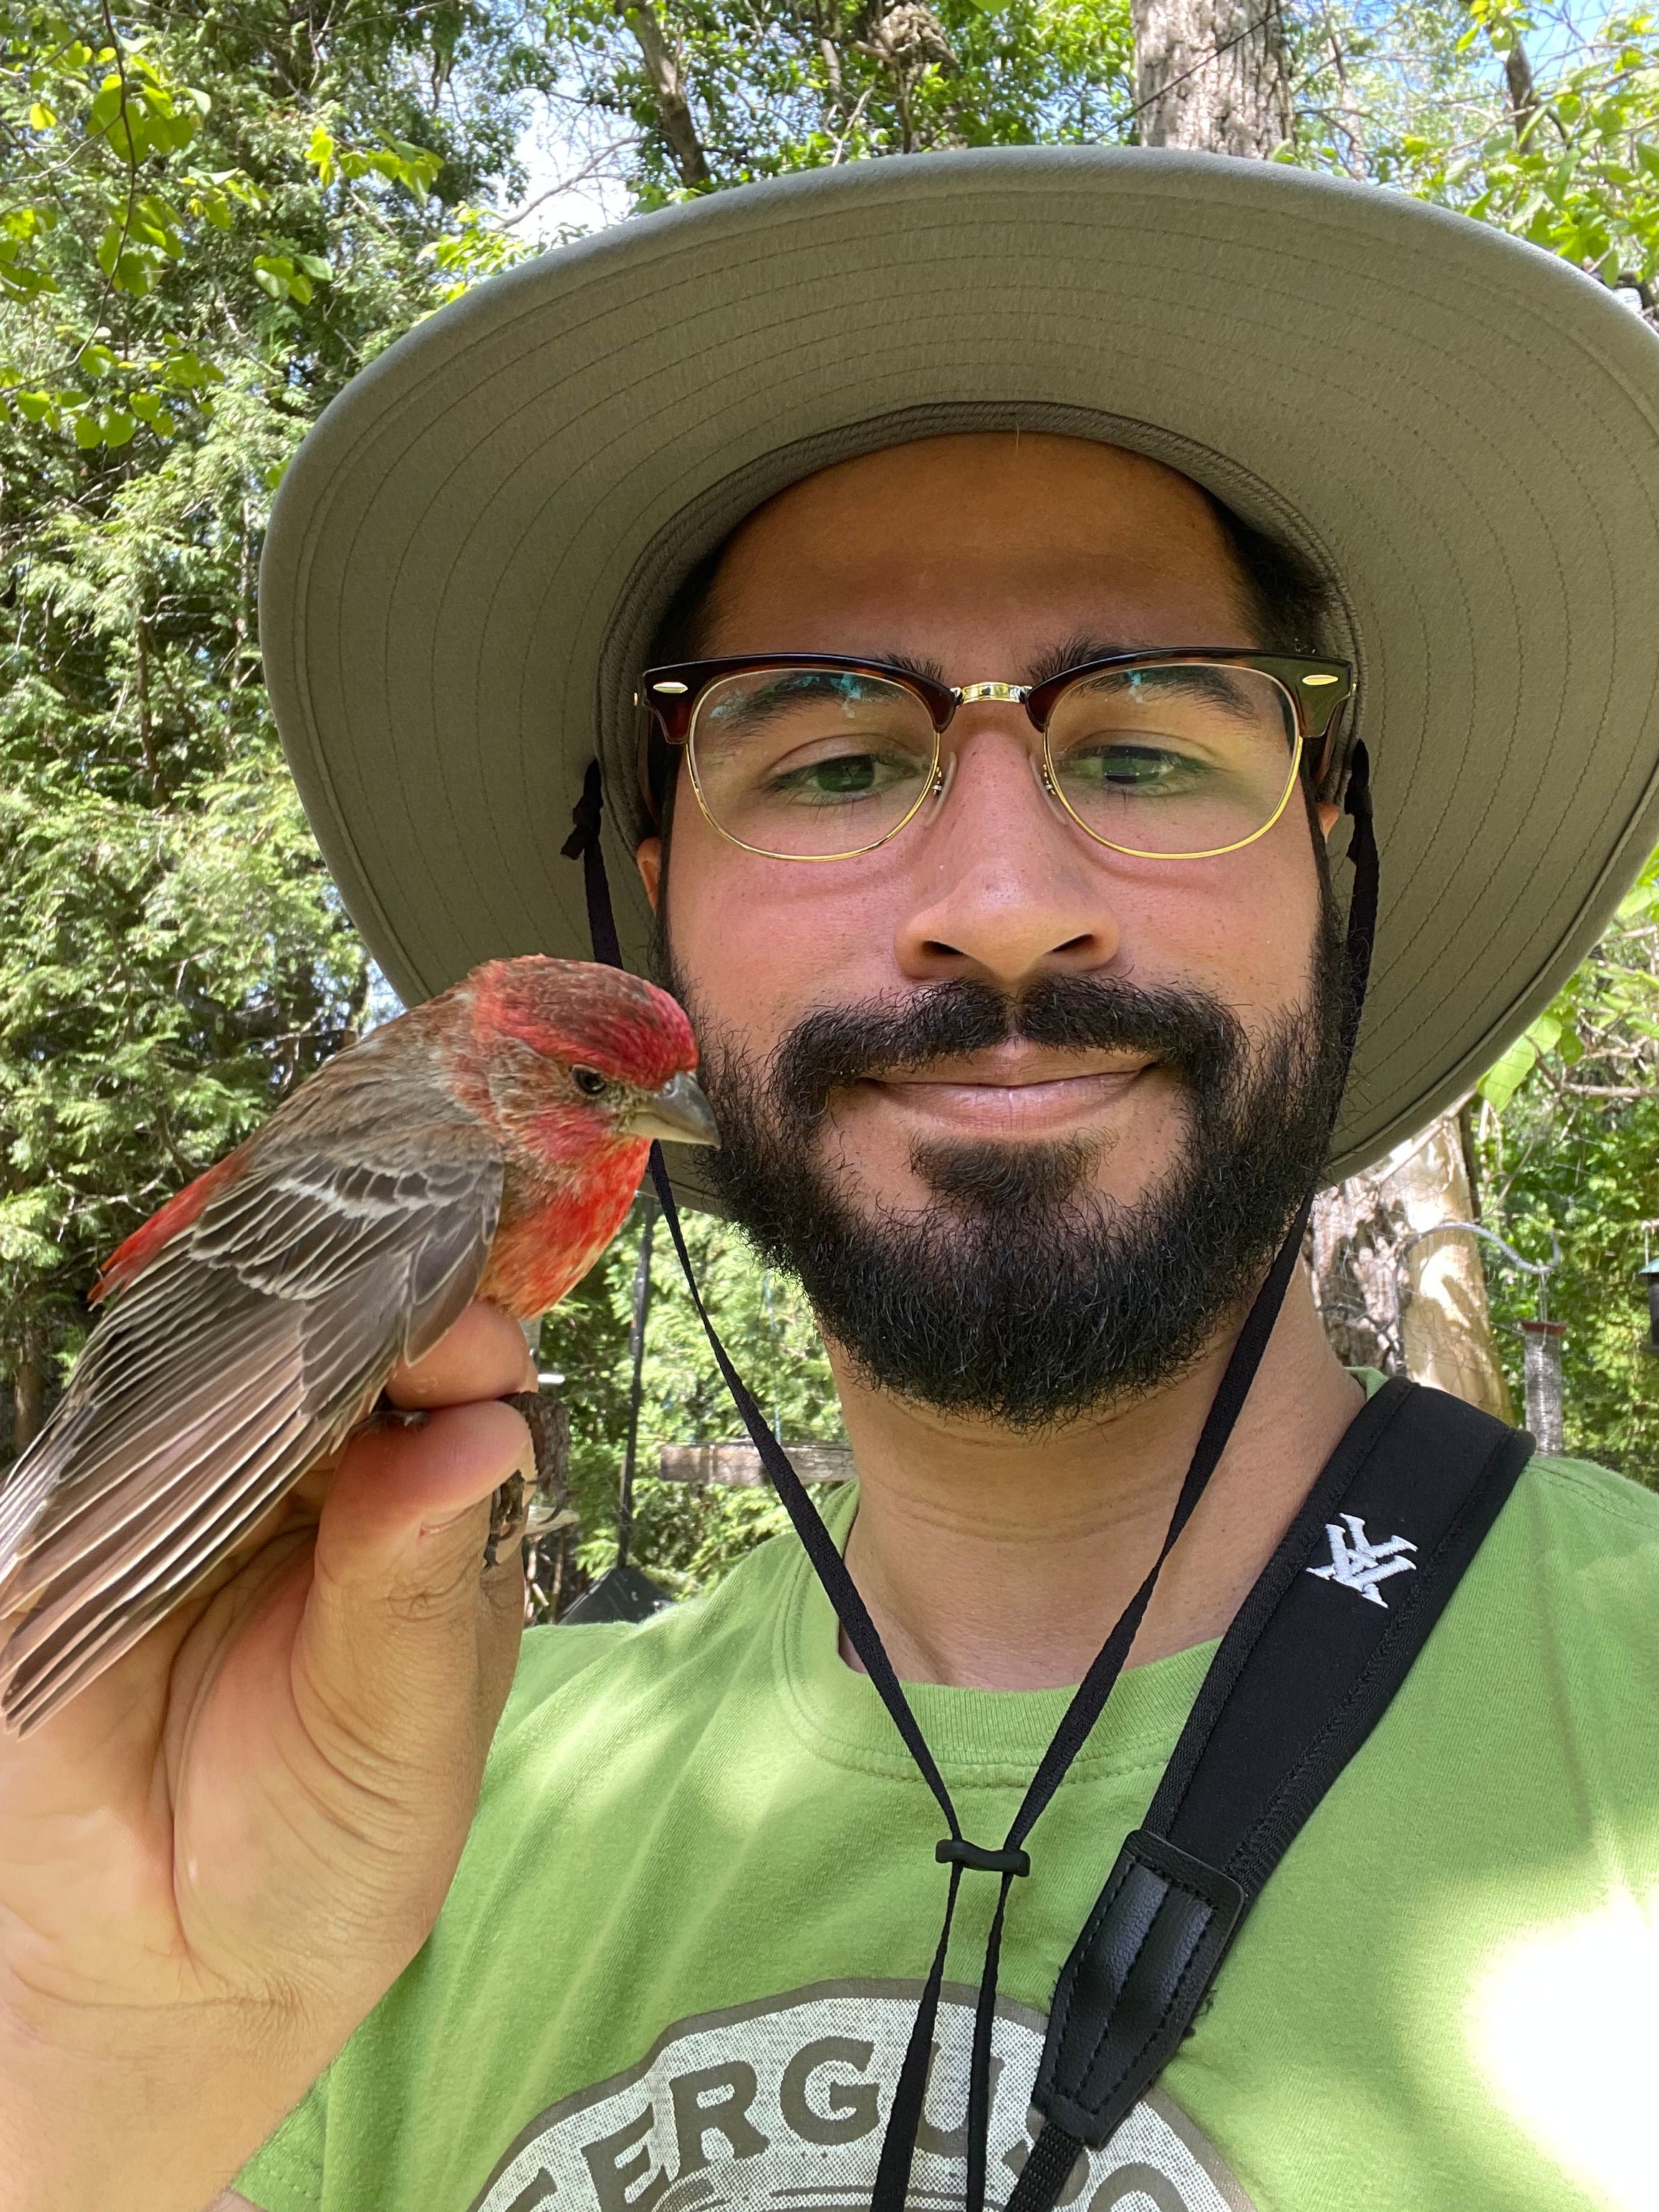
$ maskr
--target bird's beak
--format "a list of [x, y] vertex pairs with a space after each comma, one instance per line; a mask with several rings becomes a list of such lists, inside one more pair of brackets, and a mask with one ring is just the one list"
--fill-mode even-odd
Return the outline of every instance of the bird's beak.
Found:
[[631, 1133], [636, 1137], [648, 1137], [688, 1145], [718, 1148], [720, 1141], [717, 1124], [705, 1095], [691, 1074], [682, 1072], [659, 1090], [643, 1097], [631, 1121]]

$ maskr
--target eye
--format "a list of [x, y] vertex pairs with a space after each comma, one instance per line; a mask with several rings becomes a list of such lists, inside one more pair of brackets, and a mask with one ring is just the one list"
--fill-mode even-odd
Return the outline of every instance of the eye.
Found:
[[571, 1072], [573, 1082], [580, 1093], [589, 1097], [597, 1097], [604, 1094], [609, 1087], [606, 1079], [599, 1071], [585, 1066], [574, 1066]]

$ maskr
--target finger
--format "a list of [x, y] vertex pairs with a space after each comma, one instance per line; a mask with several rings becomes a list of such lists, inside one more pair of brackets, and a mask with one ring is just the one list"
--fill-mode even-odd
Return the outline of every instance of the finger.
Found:
[[385, 1387], [394, 1405], [412, 1409], [461, 1404], [501, 1396], [518, 1389], [536, 1389], [536, 1373], [521, 1328], [501, 1308], [483, 1300], [473, 1303], [422, 1360], [397, 1368]]
[[423, 1547], [488, 1498], [512, 1474], [534, 1467], [528, 1428], [521, 1415], [493, 1396], [484, 1401], [437, 1408], [417, 1427], [391, 1422], [367, 1430], [352, 1441], [343, 1460], [321, 1518], [319, 1542], [329, 1547], [324, 1563], [327, 1571], [357, 1575], [361, 1569], [377, 1577], [395, 1565], [410, 1569]]
[[516, 1549], [487, 1575], [481, 1571], [492, 1493], [503, 1480], [533, 1467], [528, 1427], [512, 1407], [488, 1401], [441, 1408], [416, 1428], [390, 1423], [363, 1431], [348, 1448], [319, 1523], [313, 1579], [295, 1646], [299, 1675], [316, 1693], [315, 1717], [348, 1729], [355, 1740], [417, 1757], [425, 1730], [440, 1738], [472, 1707], [485, 1710], [509, 1680], [522, 1619], [521, 1577]]

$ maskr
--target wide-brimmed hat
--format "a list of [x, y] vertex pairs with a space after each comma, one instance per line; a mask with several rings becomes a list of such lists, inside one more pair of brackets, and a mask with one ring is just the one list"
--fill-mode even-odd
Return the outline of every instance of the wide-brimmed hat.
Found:
[[[1012, 149], [882, 161], [796, 175], [630, 221], [489, 282], [416, 327], [350, 384], [306, 440], [278, 491], [261, 574], [261, 636], [270, 696], [303, 802], [351, 914], [396, 989], [412, 1001], [493, 955], [588, 952], [580, 869], [559, 855], [590, 758], [605, 768], [609, 871], [624, 956], [643, 966], [651, 926], [631, 857], [642, 828], [632, 694], [650, 639], [678, 582], [763, 498], [833, 460], [939, 431], [1019, 427], [1103, 439], [1169, 462], [1304, 556], [1332, 589], [1329, 649], [1355, 664], [1359, 695], [1348, 732], [1369, 747], [1382, 852], [1382, 915], [1366, 1017], [1329, 1167], [1333, 1179], [1371, 1160], [1466, 1091], [1582, 959], [1659, 835], [1659, 341], [1621, 301], [1545, 252], [1398, 194], [1240, 159], [1124, 149]], [[695, 1199], [695, 1158], [676, 1170]]]

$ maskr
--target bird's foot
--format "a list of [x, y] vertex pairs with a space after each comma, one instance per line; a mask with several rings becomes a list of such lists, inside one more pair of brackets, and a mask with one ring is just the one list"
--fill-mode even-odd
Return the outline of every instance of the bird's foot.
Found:
[[493, 1568], [514, 1544], [532, 1541], [574, 1517], [566, 1509], [569, 1440], [568, 1418], [557, 1396], [534, 1391], [506, 1395], [502, 1401], [521, 1414], [530, 1429], [536, 1469], [534, 1485], [515, 1474], [497, 1489], [492, 1499], [490, 1527], [484, 1555], [485, 1569]]

